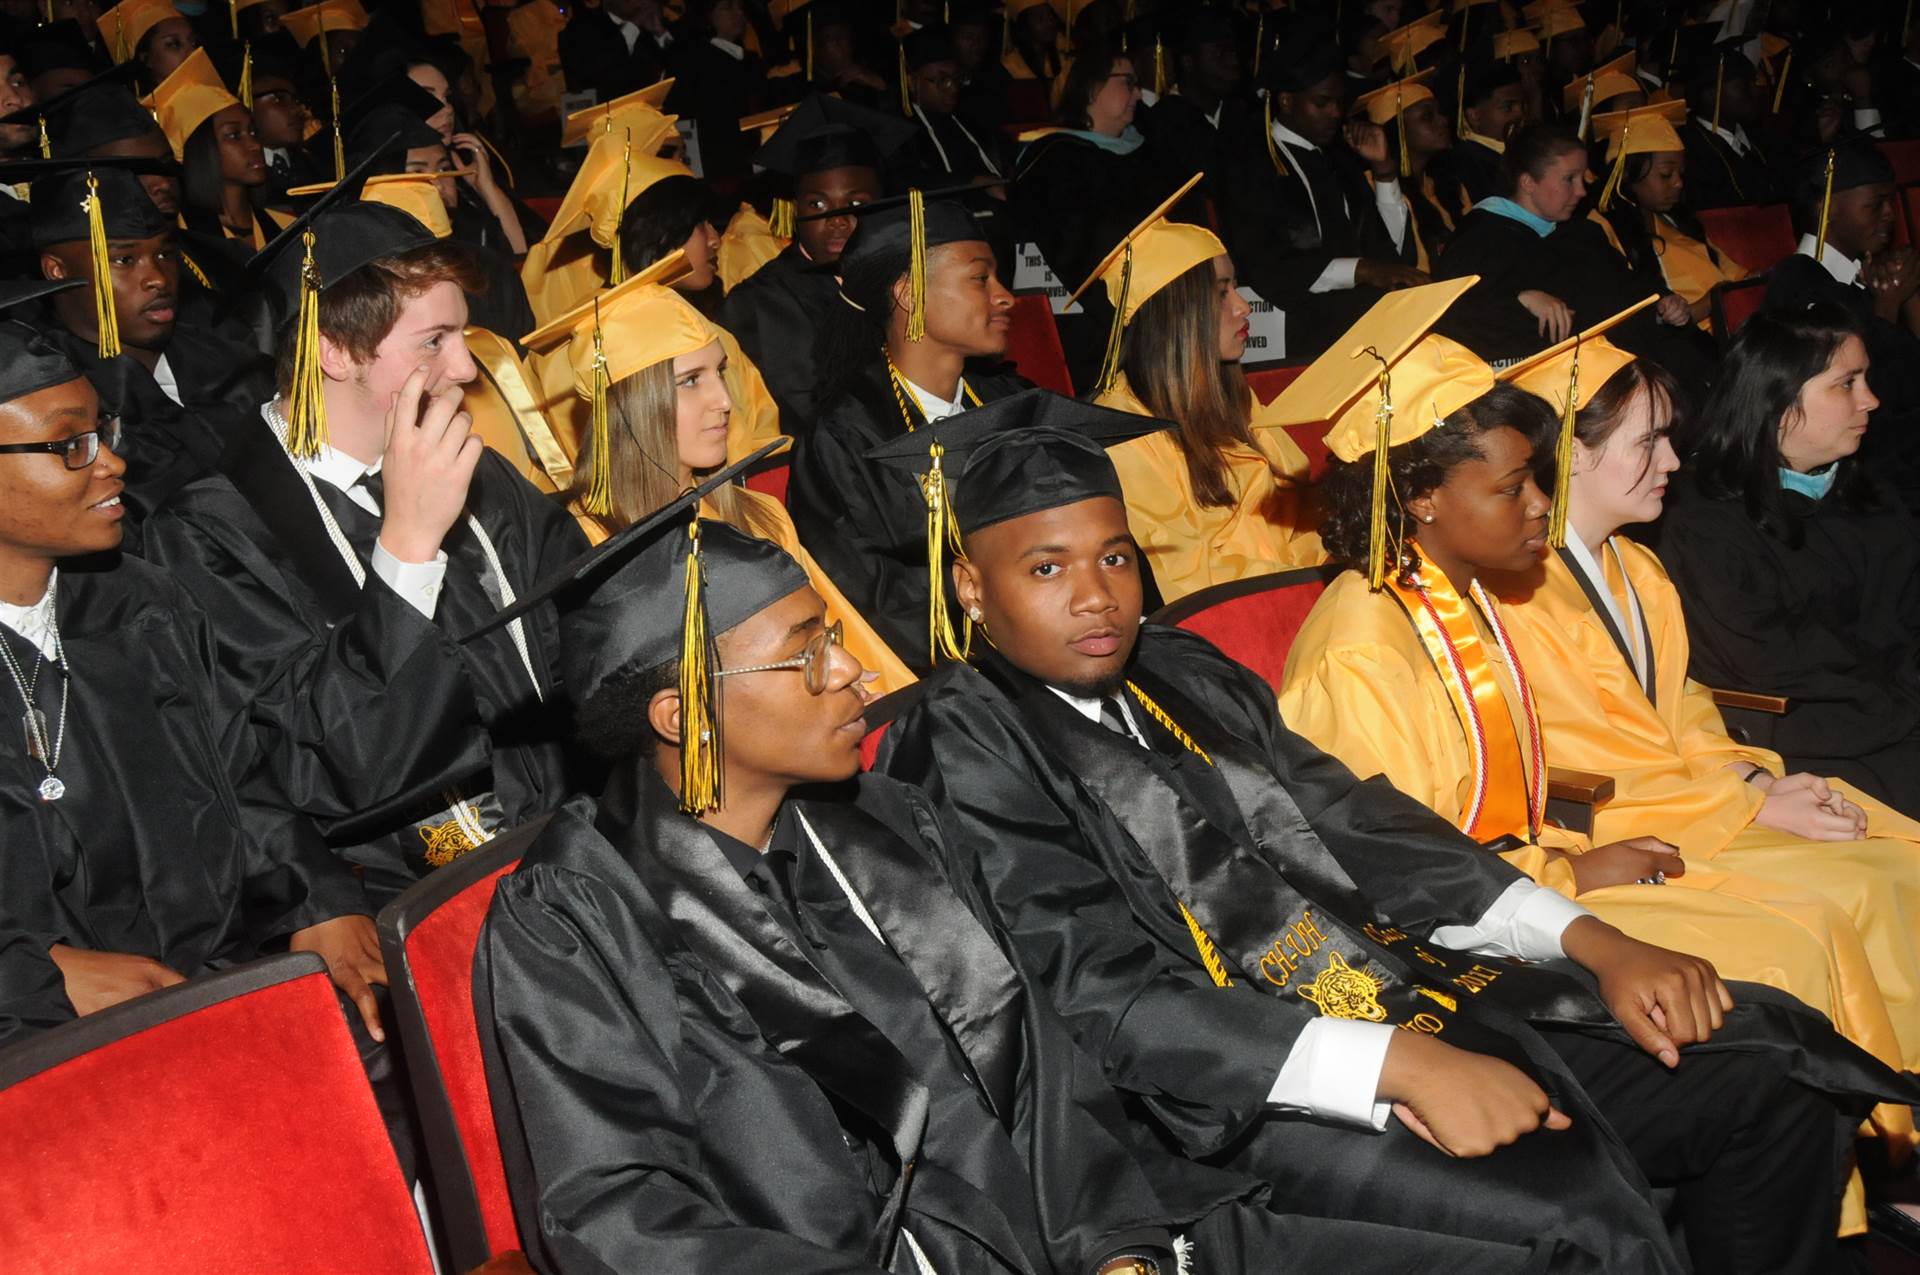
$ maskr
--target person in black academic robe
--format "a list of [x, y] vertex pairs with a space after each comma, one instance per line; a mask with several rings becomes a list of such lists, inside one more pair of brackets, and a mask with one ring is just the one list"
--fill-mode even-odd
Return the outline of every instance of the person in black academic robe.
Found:
[[784, 427], [798, 436], [818, 418], [820, 378], [814, 338], [843, 306], [833, 266], [814, 263], [797, 240], [728, 292], [721, 308], [721, 321], [760, 370], [779, 407]]
[[[794, 1272], [1107, 1273], [1264, 1271], [1311, 1260], [1354, 1270], [1412, 1270], [1393, 1230], [1291, 1217], [1258, 1208], [1267, 1191], [1255, 1179], [1182, 1162], [1130, 1138], [1116, 1093], [941, 875], [938, 827], [922, 795], [878, 776], [848, 782], [858, 763], [860, 667], [821, 630], [823, 611], [797, 564], [777, 547], [716, 523], [702, 527], [703, 614], [715, 638], [713, 672], [744, 665], [757, 681], [719, 683], [710, 804], [698, 798], [664, 711], [683, 721], [691, 702], [673, 677], [655, 676], [684, 650], [685, 504], [598, 557], [611, 566], [567, 619], [568, 681], [579, 692], [585, 738], [612, 761], [615, 776], [600, 801], [577, 797], [560, 811], [496, 891], [476, 954], [475, 1006], [521, 1234], [539, 1268], [553, 1272], [777, 1269]], [[1455, 1269], [1516, 1269], [1515, 1248], [1455, 1246]], [[811, 694], [792, 665], [764, 668], [796, 646], [825, 665]]]
[[[671, 73], [672, 41], [649, 28], [661, 24], [659, 0], [619, 0], [614, 4], [595, 7], [576, 6], [569, 10], [568, 20], [557, 38], [564, 81], [569, 92], [592, 92], [601, 104], [650, 86]], [[625, 29], [637, 25], [637, 34], [629, 45]]]
[[[1626, 1039], [1609, 1006], [1632, 1004], [1641, 1038], [1651, 1019], [1607, 970], [1611, 961], [1691, 962], [1635, 943], [1535, 886], [1418, 803], [1375, 779], [1364, 783], [1280, 722], [1271, 688], [1196, 635], [1141, 622], [1117, 479], [1102, 452], [1104, 422], [1091, 416], [1016, 438], [1011, 401], [976, 414], [948, 440], [947, 462], [958, 470], [954, 513], [970, 558], [954, 567], [962, 603], [996, 643], [974, 663], [941, 669], [884, 738], [878, 769], [926, 790], [939, 815], [950, 876], [975, 882], [991, 922], [1159, 1133], [1192, 1155], [1272, 1179], [1285, 1199], [1319, 1213], [1533, 1246], [1542, 1270], [1682, 1270], [1641, 1175], [1676, 1186], [1696, 1270], [1827, 1270], [1835, 1257], [1839, 1154], [1869, 1093], [1907, 1092], [1917, 1085], [1859, 1053], [1791, 998], [1743, 985], [1724, 1025], [1669, 1070]], [[1375, 1091], [1348, 1116], [1289, 1114], [1294, 1047], [1312, 1030], [1316, 1055], [1346, 1020], [1398, 1025], [1389, 1052], [1423, 1036], [1519, 1067], [1540, 1084], [1572, 1126], [1524, 1134], [1484, 1154], [1449, 1159], [1387, 1116]], [[1595, 962], [1598, 982], [1489, 955], [1559, 955], [1557, 933]], [[1103, 669], [1101, 685], [1036, 677], [1015, 663], [1015, 651], [1072, 680]], [[1048, 540], [1043, 555], [1001, 535], [1017, 523]]]

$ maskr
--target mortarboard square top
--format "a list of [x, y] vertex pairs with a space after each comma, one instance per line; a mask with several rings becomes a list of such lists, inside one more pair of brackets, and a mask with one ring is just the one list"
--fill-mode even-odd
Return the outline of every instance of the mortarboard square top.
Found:
[[565, 342], [575, 391], [583, 399], [592, 397], [596, 362], [603, 360], [605, 384], [613, 385], [651, 366], [703, 349], [722, 338], [719, 330], [669, 285], [686, 272], [685, 252], [677, 250], [622, 283], [604, 291], [522, 338], [522, 345], [536, 351]]
[[1649, 295], [1626, 309], [1534, 355], [1510, 365], [1498, 373], [1497, 378], [1543, 398], [1560, 414], [1566, 409], [1574, 371], [1578, 366], [1579, 382], [1574, 407], [1576, 411], [1584, 407], [1614, 374], [1637, 357], [1606, 340], [1604, 334], [1659, 300], [1658, 295]]
[[1430, 69], [1371, 91], [1355, 99], [1355, 108], [1365, 113], [1370, 121], [1383, 127], [1393, 122], [1409, 108], [1423, 101], [1433, 100], [1435, 96], [1425, 83], [1433, 73]]
[[206, 50], [198, 48], [158, 85], [141, 103], [150, 110], [172, 147], [176, 160], [183, 159], [186, 142], [212, 116], [239, 102], [222, 81]]
[[908, 145], [918, 136], [918, 127], [900, 118], [815, 92], [801, 101], [753, 158], [756, 165], [793, 178], [841, 167], [868, 167], [881, 170], [888, 158]]
[[663, 140], [674, 136], [677, 117], [629, 112], [613, 120], [611, 131], [596, 134], [543, 238], [543, 242], [557, 241], [588, 227], [594, 242], [603, 247], [612, 247], [627, 207], [652, 185], [675, 176], [692, 177], [691, 171], [682, 161], [657, 154]]
[[91, 232], [87, 208], [90, 178], [99, 201], [105, 235], [108, 240], [146, 239], [174, 230], [175, 220], [159, 212], [137, 174], [172, 171], [173, 165], [166, 161], [141, 159], [59, 158], [0, 163], [0, 183], [33, 182], [33, 199], [29, 206], [33, 248], [89, 239]]
[[1108, 253], [1068, 300], [1075, 301], [1097, 282], [1104, 282], [1110, 302], [1120, 311], [1120, 323], [1129, 323], [1142, 304], [1188, 270], [1227, 253], [1223, 242], [1206, 227], [1169, 221], [1166, 214], [1202, 180], [1205, 174], [1194, 174]]
[[82, 279], [30, 280], [0, 282], [0, 403], [10, 402], [45, 389], [83, 378], [75, 364], [35, 326], [16, 319], [5, 318], [3, 312], [57, 292], [86, 286]]

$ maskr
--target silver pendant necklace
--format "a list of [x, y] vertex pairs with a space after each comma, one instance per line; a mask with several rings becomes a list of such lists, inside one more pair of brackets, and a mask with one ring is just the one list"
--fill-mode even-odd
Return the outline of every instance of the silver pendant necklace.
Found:
[[35, 695], [43, 654], [37, 645], [32, 677], [24, 676], [10, 643], [0, 639], [0, 653], [25, 706], [22, 724], [27, 754], [46, 768], [47, 774], [36, 790], [45, 802], [59, 801], [66, 793], [66, 784], [55, 774], [64, 740], [70, 677], [58, 631], [54, 595], [55, 584], [50, 583], [47, 597], [48, 627], [54, 651], [54, 662], [62, 675], [61, 703], [58, 726], [49, 743], [46, 717], [36, 704]]

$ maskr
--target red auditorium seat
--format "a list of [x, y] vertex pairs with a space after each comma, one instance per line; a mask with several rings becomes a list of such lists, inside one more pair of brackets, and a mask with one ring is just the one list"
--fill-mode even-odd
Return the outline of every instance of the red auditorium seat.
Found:
[[561, 196], [526, 197], [523, 202], [545, 222], [550, 224], [557, 215], [563, 201]]
[[319, 956], [300, 952], [249, 963], [132, 1000], [26, 1039], [0, 1055], [0, 1264], [6, 1271], [96, 1275], [157, 1272], [203, 1275], [258, 1275], [262, 1272], [379, 1272], [383, 1275], [432, 1275], [434, 1268], [414, 1205]]
[[1796, 250], [1798, 240], [1793, 231], [1790, 213], [1785, 204], [1764, 205], [1703, 210], [1699, 215], [1711, 243], [1754, 274], [1769, 270]]
[[1881, 141], [1878, 146], [1888, 159], [1894, 170], [1896, 184], [1905, 185], [1920, 182], [1920, 139]]
[[503, 834], [410, 887], [382, 911], [378, 922], [395, 1010], [431, 1171], [429, 1177], [454, 1268], [465, 1270], [519, 1247], [519, 1238], [497, 1136], [472, 998], [471, 972], [479, 935], [499, 877], [512, 869], [547, 822], [545, 816]]
[[1766, 281], [1763, 276], [1725, 283], [1716, 286], [1710, 295], [1710, 322], [1716, 338], [1724, 348], [1747, 318], [1758, 311], [1764, 298]]
[[790, 465], [783, 456], [777, 463], [755, 471], [746, 478], [746, 487], [773, 496], [786, 504], [790, 476]]
[[[1328, 426], [1322, 422], [1284, 427], [1286, 431], [1308, 460], [1311, 477], [1317, 480], [1325, 469], [1329, 453], [1324, 441]], [[1248, 373], [1248, 384], [1261, 404], [1269, 403], [1306, 370], [1307, 364], [1293, 366], [1272, 367]]]
[[1071, 396], [1074, 392], [1063, 348], [1048, 298], [1038, 293], [1015, 296], [1012, 312], [1007, 355], [1021, 375], [1038, 386]]
[[1051, 117], [1048, 83], [1038, 80], [1014, 80], [1007, 84], [1004, 103], [1009, 121], [1020, 130], [1039, 125]]
[[1159, 610], [1152, 618], [1154, 622], [1181, 627], [1207, 638], [1231, 658], [1253, 670], [1278, 691], [1289, 649], [1309, 613], [1338, 569], [1310, 566], [1207, 587]]
[[915, 682], [879, 698], [870, 705], [866, 714], [868, 730], [862, 741], [861, 748], [863, 768], [872, 770], [888, 726], [916, 702], [923, 691], [924, 683]]

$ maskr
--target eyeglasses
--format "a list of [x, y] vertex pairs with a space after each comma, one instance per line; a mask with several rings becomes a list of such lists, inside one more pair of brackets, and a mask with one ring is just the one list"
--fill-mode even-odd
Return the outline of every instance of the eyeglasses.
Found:
[[1114, 73], [1106, 78], [1110, 80], [1120, 80], [1129, 91], [1139, 89], [1140, 81], [1136, 73]]
[[800, 670], [803, 674], [803, 683], [809, 694], [817, 696], [825, 692], [830, 663], [830, 650], [843, 645], [843, 624], [836, 620], [832, 625], [817, 633], [809, 640], [801, 654], [783, 661], [714, 671], [715, 677], [780, 670]]
[[102, 447], [118, 453], [123, 435], [122, 422], [116, 417], [104, 418], [96, 429], [62, 439], [49, 441], [0, 445], [0, 454], [26, 454], [51, 453], [60, 455], [67, 470], [82, 470], [91, 466], [97, 459]]

